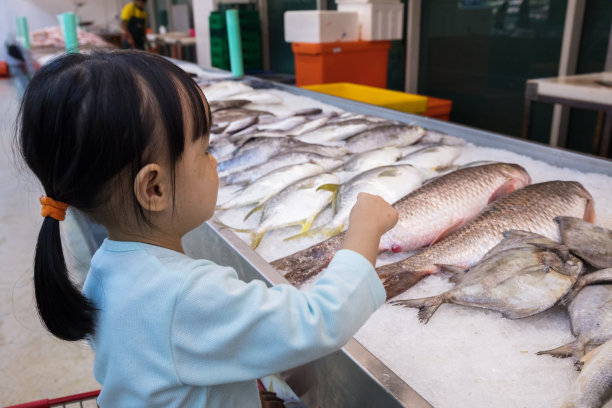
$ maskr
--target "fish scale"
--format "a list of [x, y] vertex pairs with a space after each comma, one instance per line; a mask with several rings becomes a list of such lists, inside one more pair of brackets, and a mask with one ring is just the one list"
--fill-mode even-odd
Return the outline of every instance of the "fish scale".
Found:
[[557, 216], [570, 216], [583, 218], [589, 222], [594, 219], [592, 195], [578, 182], [552, 181], [527, 186], [493, 202], [476, 218], [441, 241], [404, 260], [377, 268], [380, 277], [386, 289], [388, 298], [394, 297], [408, 289], [424, 277], [440, 270], [439, 264], [443, 264], [470, 267], [480, 260], [485, 254], [502, 240], [504, 230], [521, 230], [541, 234], [560, 243], [560, 236], [557, 224], [553, 219]]
[[[410, 251], [432, 243], [447, 233], [459, 227], [477, 215], [490, 202], [529, 183], [531, 178], [521, 166], [507, 163], [493, 163], [479, 166], [462, 168], [429, 181], [418, 189], [402, 198], [392, 206], [399, 212], [399, 220], [396, 226], [382, 236], [378, 251]], [[275, 268], [288, 271], [285, 277], [291, 282], [298, 285], [322, 270], [341, 246], [344, 235], [343, 233], [299, 252], [277, 260], [272, 263]]]

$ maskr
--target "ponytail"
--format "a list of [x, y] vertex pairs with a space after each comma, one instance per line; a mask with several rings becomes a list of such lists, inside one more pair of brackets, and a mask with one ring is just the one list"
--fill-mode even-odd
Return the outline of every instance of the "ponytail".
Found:
[[59, 221], [50, 217], [45, 217], [37, 241], [34, 264], [34, 287], [38, 312], [44, 325], [55, 336], [61, 339], [71, 341], [81, 340], [87, 336], [94, 333], [94, 322], [96, 309], [88, 299], [83, 296], [70, 280], [62, 248], [59, 225]]

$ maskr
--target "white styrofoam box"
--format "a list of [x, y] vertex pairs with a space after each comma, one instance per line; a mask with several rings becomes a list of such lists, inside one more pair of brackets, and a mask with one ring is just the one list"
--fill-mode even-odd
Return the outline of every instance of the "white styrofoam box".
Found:
[[357, 12], [359, 15], [360, 35], [360, 39], [364, 41], [391, 40], [395, 40], [402, 39], [403, 18], [404, 4], [397, 1], [393, 3], [338, 3], [338, 11]]
[[357, 12], [353, 11], [333, 11], [311, 10], [304, 10], [302, 11], [286, 11], [284, 14], [284, 36], [286, 42], [326, 43], [328, 42], [351, 41], [358, 41], [359, 35], [359, 25]]

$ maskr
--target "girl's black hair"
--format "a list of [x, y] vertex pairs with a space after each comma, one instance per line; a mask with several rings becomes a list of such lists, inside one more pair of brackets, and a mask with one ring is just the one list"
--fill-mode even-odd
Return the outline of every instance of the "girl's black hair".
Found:
[[[45, 195], [86, 212], [95, 210], [109, 198], [117, 174], [131, 167], [132, 181], [140, 168], [155, 154], [154, 147], [167, 149], [171, 171], [184, 152], [185, 139], [184, 118], [193, 118], [192, 140], [207, 136], [211, 113], [205, 108], [201, 91], [189, 75], [168, 60], [150, 53], [126, 50], [64, 55], [43, 66], [32, 79], [23, 97], [18, 122], [20, 128], [17, 143], [24, 160], [41, 182]], [[94, 333], [96, 309], [92, 303], [80, 293], [69, 278], [62, 248], [58, 221], [47, 216], [43, 221], [36, 247], [34, 266], [34, 284], [37, 306], [42, 322], [51, 333], [61, 339], [75, 341]], [[133, 198], [133, 205], [139, 219], [148, 222], [145, 212]], [[172, 188], [174, 194], [174, 172]]]

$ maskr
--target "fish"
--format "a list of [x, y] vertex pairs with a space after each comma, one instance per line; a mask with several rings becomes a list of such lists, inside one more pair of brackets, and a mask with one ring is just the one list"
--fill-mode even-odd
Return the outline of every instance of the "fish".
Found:
[[212, 135], [211, 137], [211, 143], [209, 147], [209, 153], [213, 155], [218, 162], [230, 159], [238, 146], [234, 144], [225, 138], [221, 139], [217, 139], [212, 142]]
[[228, 97], [228, 99], [244, 99], [249, 100], [250, 103], [264, 105], [272, 105], [279, 104], [283, 103], [283, 99], [280, 97], [269, 92], [264, 92], [260, 90], [253, 90], [234, 94]]
[[[209, 86], [202, 88], [204, 94], [209, 102], [217, 100], [224, 100], [234, 95], [248, 92], [253, 91], [253, 88], [241, 82], [237, 81], [220, 81]], [[239, 98], [242, 99], [248, 99], [246, 98]]]
[[368, 125], [365, 121], [360, 123], [350, 124], [341, 124], [339, 123], [326, 125], [314, 130], [302, 134], [295, 137], [299, 140], [306, 143], [325, 143], [339, 141], [343, 140], [351, 136], [368, 129]]
[[467, 143], [464, 139], [441, 132], [433, 130], [428, 129], [422, 138], [420, 142], [423, 143], [430, 143], [446, 145], [453, 146], [463, 146]]
[[579, 364], [582, 368], [578, 377], [565, 397], [564, 400], [559, 408], [600, 408], [607, 407], [612, 399], [612, 340], [610, 340], [590, 352], [582, 358]]
[[560, 231], [553, 217], [560, 216], [580, 217], [591, 222], [594, 217], [594, 205], [592, 196], [580, 183], [572, 181], [550, 181], [529, 185], [511, 193], [491, 203], [474, 219], [439, 242], [402, 261], [378, 267], [377, 271], [386, 289], [388, 299], [394, 297], [408, 289], [425, 276], [440, 271], [439, 264], [452, 265], [467, 268], [476, 264], [485, 254], [502, 240], [504, 230], [521, 230], [541, 234], [557, 242], [561, 242]]
[[244, 129], [256, 123], [260, 120], [260, 117], [268, 116], [272, 116], [272, 114], [268, 112], [242, 108], [237, 108], [233, 109], [226, 109], [218, 111], [212, 114], [212, 120], [211, 133], [234, 133]]
[[285, 187], [303, 178], [324, 172], [324, 168], [318, 164], [310, 163], [301, 163], [282, 167], [271, 172], [256, 180], [239, 192], [237, 196], [217, 206], [217, 210], [226, 210], [232, 208], [241, 207], [253, 204], [260, 205], [280, 191]]
[[[308, 236], [321, 233], [329, 237], [338, 234], [346, 227], [350, 212], [357, 200], [358, 193], [363, 192], [380, 196], [389, 203], [393, 203], [420, 186], [425, 177], [419, 170], [410, 165], [392, 165], [383, 166], [368, 170], [355, 176], [343, 184], [326, 184], [319, 187], [333, 192], [332, 208], [333, 218], [323, 226], [309, 231]], [[296, 238], [305, 234], [299, 234], [288, 239]]]
[[[588, 349], [612, 339], [612, 281], [608, 280], [609, 284], [594, 284], [583, 287], [571, 302], [567, 309], [570, 320], [572, 332], [576, 340], [551, 350], [541, 351], [536, 354], [541, 355], [551, 355], [555, 357], [575, 357], [579, 359], [583, 357]], [[609, 279], [611, 269], [607, 269], [605, 273]]]
[[607, 268], [592, 272], [582, 275], [574, 285], [569, 293], [562, 300], [561, 304], [566, 305], [570, 303], [580, 291], [584, 286], [601, 283], [612, 283], [612, 268]]
[[579, 259], [571, 255], [567, 247], [538, 234], [521, 231], [506, 231], [501, 242], [484, 256], [482, 260], [464, 273], [453, 266], [449, 269], [460, 277], [457, 285], [452, 289], [439, 295], [425, 298], [400, 300], [389, 302], [393, 305], [419, 309], [418, 320], [426, 324], [438, 308], [444, 303], [448, 302], [466, 306], [482, 308], [501, 312], [504, 317], [514, 319], [528, 317], [546, 310], [553, 306], [568, 292], [583, 270], [583, 264]]
[[555, 220], [559, 225], [564, 244], [568, 246], [573, 253], [593, 266], [600, 269], [612, 267], [612, 231], [589, 223], [581, 219], [568, 217], [559, 217]]
[[222, 100], [210, 101], [209, 105], [211, 113], [214, 113], [221, 110], [227, 109], [231, 109], [240, 108], [252, 102], [244, 99], [234, 99], [232, 100]]
[[328, 205], [332, 198], [332, 193], [318, 188], [321, 184], [339, 183], [339, 177], [331, 173], [323, 173], [318, 175], [305, 178], [287, 187], [265, 202], [262, 206], [254, 208], [245, 218], [245, 219], [260, 208], [262, 211], [260, 222], [254, 229], [234, 229], [240, 232], [249, 233], [251, 238], [251, 248], [256, 249], [267, 231], [301, 224], [303, 233], [309, 229], [317, 215]]
[[398, 148], [391, 146], [370, 150], [354, 155], [344, 163], [343, 170], [349, 172], [353, 172], [360, 173], [373, 168], [393, 164], [402, 157], [402, 153]]
[[268, 131], [270, 130], [275, 131], [287, 132], [306, 122], [308, 120], [303, 116], [291, 116], [272, 123], [267, 124], [257, 125], [256, 127], [258, 131]]
[[429, 146], [413, 152], [401, 158], [396, 164], [410, 164], [417, 168], [426, 169], [434, 171], [439, 168], [445, 168], [451, 165], [460, 154], [462, 152], [457, 147], [442, 145], [435, 146]]
[[248, 168], [243, 171], [232, 173], [220, 179], [220, 183], [224, 185], [231, 184], [239, 184], [248, 183], [253, 181], [276, 169], [292, 164], [308, 162], [317, 164], [322, 166], [325, 171], [335, 169], [343, 164], [343, 160], [339, 158], [330, 157], [314, 153], [306, 152], [299, 152], [289, 151], [289, 152], [278, 154], [271, 157], [265, 162]]
[[290, 150], [296, 152], [310, 152], [333, 157], [340, 157], [347, 154], [347, 150], [342, 147], [326, 146], [321, 145], [304, 143], [292, 138], [267, 138], [253, 138], [248, 140], [239, 148], [234, 153], [231, 159], [218, 163], [219, 176], [222, 177], [229, 173], [242, 170], [264, 162], [276, 154]]
[[[393, 204], [399, 215], [398, 223], [381, 237], [379, 251], [407, 252], [426, 246], [432, 245], [459, 228], [475, 217], [491, 202], [529, 184], [531, 180], [529, 174], [519, 165], [507, 163], [495, 163], [476, 167], [460, 169], [431, 180]], [[272, 262], [272, 266], [279, 270], [290, 271], [284, 276], [295, 285], [299, 285], [325, 267], [342, 244], [344, 233], [316, 244], [304, 250]]]
[[425, 130], [421, 127], [398, 124], [393, 124], [389, 125], [383, 125], [366, 130], [347, 138], [345, 147], [352, 153], [358, 153], [377, 148], [392, 146], [396, 147], [410, 145], [416, 142], [425, 134]]

